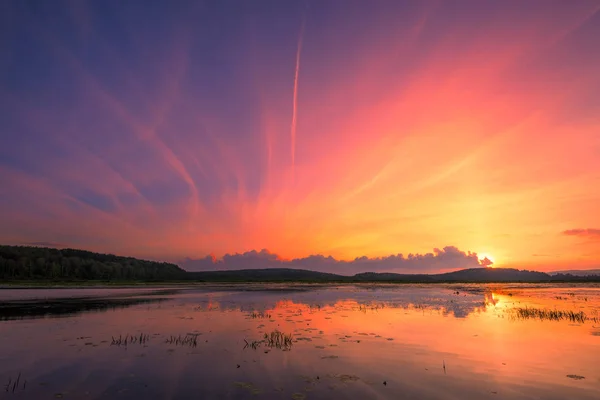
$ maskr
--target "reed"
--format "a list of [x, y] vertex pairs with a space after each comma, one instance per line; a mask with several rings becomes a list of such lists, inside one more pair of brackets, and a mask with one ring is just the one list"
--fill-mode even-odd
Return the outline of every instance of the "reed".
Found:
[[274, 331], [264, 334], [263, 340], [257, 341], [254, 340], [249, 342], [248, 340], [244, 339], [245, 344], [244, 349], [248, 348], [257, 349], [263, 344], [267, 347], [271, 348], [275, 348], [285, 350], [290, 350], [293, 344], [293, 335], [283, 333], [275, 329]]
[[[12, 377], [9, 377], [8, 381], [7, 382], [4, 386], [5, 390], [5, 392], [10, 392], [14, 393], [16, 390], [20, 388], [20, 383], [22, 374], [19, 372], [17, 377], [13, 382]], [[25, 390], [26, 386], [26, 380], [24, 380], [23, 383], [21, 390]]]
[[285, 334], [277, 330], [270, 332], [269, 334], [265, 333], [264, 338], [266, 342], [269, 347], [282, 348], [291, 348], [293, 341], [293, 334]]
[[261, 318], [262, 319], [266, 318], [270, 319], [271, 318], [271, 314], [264, 312], [259, 312], [253, 311], [250, 315], [249, 313], [249, 317], [253, 319]]
[[258, 341], [252, 340], [254, 341], [248, 342], [245, 338], [244, 340], [245, 344], [244, 349], [248, 348], [249, 347], [255, 350], [262, 345], [263, 341], [262, 340]]
[[535, 308], [526, 307], [522, 308], [517, 308], [513, 309], [517, 318], [524, 319], [532, 319], [556, 321], [567, 320], [572, 322], [583, 323], [587, 321], [597, 322], [599, 320], [595, 317], [589, 317], [582, 311], [577, 312], [570, 310], [566, 311], [560, 310], [541, 309]]
[[197, 347], [197, 339], [200, 334], [194, 333], [189, 333], [184, 336], [180, 335], [176, 336], [171, 335], [171, 336], [167, 338], [165, 342], [168, 344], [172, 344], [176, 346], [182, 346]]
[[381, 303], [382, 304], [360, 304], [359, 303], [358, 308], [352, 308], [361, 312], [365, 313], [368, 311], [377, 311], [381, 309], [385, 308], [385, 304]]
[[148, 334], [140, 333], [140, 336], [127, 334], [123, 338], [121, 334], [119, 337], [112, 336], [111, 347], [112, 345], [119, 346], [126, 346], [129, 344], [138, 344], [145, 345], [149, 339], [150, 335]]

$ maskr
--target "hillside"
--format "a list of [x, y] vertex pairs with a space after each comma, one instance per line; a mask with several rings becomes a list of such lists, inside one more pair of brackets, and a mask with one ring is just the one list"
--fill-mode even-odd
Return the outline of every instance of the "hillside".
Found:
[[514, 269], [492, 268], [474, 268], [470, 269], [465, 269], [447, 273], [437, 274], [406, 274], [384, 273], [365, 273], [357, 274], [348, 278], [353, 281], [368, 281], [411, 282], [425, 283], [446, 282], [539, 282], [550, 281], [551, 277], [545, 273], [530, 271], [522, 271]]
[[528, 282], [532, 283], [555, 282], [591, 282], [600, 281], [600, 276], [592, 277], [582, 277], [570, 275], [558, 275], [552, 276], [542, 272], [500, 268], [473, 268], [438, 274], [406, 274], [365, 272], [349, 276], [298, 269], [254, 269], [219, 271], [189, 272], [188, 277], [194, 281], [211, 282], [337, 282], [358, 283], [362, 282], [419, 283], [449, 283], [454, 282], [477, 283], [506, 282]]
[[466, 269], [443, 274], [433, 275], [433, 278], [438, 281], [474, 282], [538, 282], [551, 281], [551, 276], [545, 273], [533, 271], [521, 270], [505, 268], [475, 268], [471, 269]]
[[184, 279], [186, 272], [174, 264], [142, 260], [132, 258], [72, 249], [59, 249], [39, 247], [15, 246], [0, 246], [0, 279], [4, 281], [33, 280], [48, 281], [46, 280], [65, 281], [90, 280], [117, 281], [161, 281], [179, 279]]
[[600, 276], [600, 269], [593, 269], [589, 270], [574, 270], [558, 271], [550, 272], [550, 275], [570, 275], [582, 277], [589, 276]]
[[300, 269], [276, 268], [269, 268], [265, 269], [250, 269], [236, 270], [214, 271], [190, 272], [187, 273], [189, 279], [200, 281], [223, 282], [234, 282], [238, 281], [249, 282], [272, 281], [274, 282], [295, 281], [320, 281], [324, 282], [341, 281], [348, 280], [347, 276]]

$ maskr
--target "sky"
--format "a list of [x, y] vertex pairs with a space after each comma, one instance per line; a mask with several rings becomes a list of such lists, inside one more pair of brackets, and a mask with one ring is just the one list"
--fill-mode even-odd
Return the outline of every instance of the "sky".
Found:
[[190, 269], [252, 265], [302, 265], [342, 273], [361, 265], [374, 270], [430, 272], [489, 265], [540, 270], [599, 268], [600, 264], [600, 19], [600, 1], [361, 1], [356, 0], [246, 1], [19, 1], [0, 2], [0, 242], [76, 248], [178, 262]]

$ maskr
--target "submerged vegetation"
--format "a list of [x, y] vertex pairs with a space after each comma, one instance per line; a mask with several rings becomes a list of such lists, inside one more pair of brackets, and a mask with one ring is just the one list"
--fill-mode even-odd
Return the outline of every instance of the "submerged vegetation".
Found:
[[269, 347], [282, 348], [290, 348], [292, 345], [293, 334], [285, 334], [277, 330], [275, 330], [269, 334], [265, 333], [264, 337], [266, 342]]
[[358, 306], [357, 310], [362, 312], [365, 313], [368, 311], [377, 311], [386, 307], [384, 303], [378, 303], [376, 304], [358, 304]]
[[571, 310], [567, 311], [544, 309], [525, 307], [513, 308], [516, 317], [520, 319], [532, 319], [556, 321], [566, 320], [578, 323], [584, 323], [587, 321], [598, 322], [598, 318], [588, 316], [582, 311], [576, 312]]
[[278, 330], [275, 330], [269, 333], [265, 333], [263, 340], [255, 341], [257, 340], [249, 341], [244, 339], [245, 344], [244, 349], [251, 348], [255, 350], [259, 348], [263, 344], [269, 348], [274, 348], [284, 350], [290, 350], [293, 344], [293, 335], [283, 333]]
[[13, 381], [12, 377], [9, 377], [8, 381], [5, 385], [5, 392], [10, 392], [14, 393], [17, 389], [25, 390], [27, 382], [26, 380], [21, 381], [21, 373], [20, 371], [17, 377], [17, 378]]
[[131, 336], [127, 334], [124, 338], [120, 334], [118, 338], [113, 336], [112, 338], [111, 345], [120, 346], [126, 346], [129, 344], [139, 344], [144, 345], [149, 339], [149, 335], [141, 332], [139, 336], [135, 335], [131, 335]]
[[182, 346], [197, 347], [197, 339], [200, 334], [194, 333], [189, 333], [184, 336], [181, 335], [177, 336], [172, 335], [164, 341], [168, 344], [173, 344], [177, 346]]
[[250, 314], [249, 313], [249, 317], [253, 319], [262, 318], [270, 319], [271, 318], [271, 314], [264, 312], [257, 312], [255, 311]]

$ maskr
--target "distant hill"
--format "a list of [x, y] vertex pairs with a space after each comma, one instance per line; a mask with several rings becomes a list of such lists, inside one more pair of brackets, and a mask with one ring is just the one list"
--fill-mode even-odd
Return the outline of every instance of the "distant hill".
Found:
[[422, 283], [435, 282], [537, 282], [550, 281], [551, 277], [545, 273], [530, 271], [524, 271], [513, 269], [491, 268], [473, 268], [471, 269], [465, 269], [447, 273], [437, 274], [406, 274], [384, 273], [361, 273], [349, 278], [352, 280], [359, 281], [383, 281], [406, 282], [418, 282]]
[[[491, 268], [474, 268], [439, 274], [406, 274], [366, 272], [350, 276], [296, 269], [255, 269], [220, 271], [189, 272], [188, 277], [195, 281], [214, 282], [283, 282], [287, 281], [306, 282], [388, 282], [421, 283], [466, 282], [480, 283], [491, 282], [550, 282], [554, 280], [550, 275], [540, 272], [513, 269]], [[559, 280], [570, 280], [561, 276]], [[579, 280], [575, 277], [570, 278], [574, 280]]]
[[170, 281], [213, 282], [351, 282], [429, 283], [460, 282], [484, 283], [493, 282], [579, 282], [600, 281], [600, 276], [578, 276], [574, 274], [556, 273], [552, 275], [540, 272], [514, 269], [492, 268], [474, 268], [439, 274], [407, 274], [366, 272], [348, 276], [301, 269], [281, 268], [251, 269], [191, 272], [186, 271], [174, 264], [160, 262], [141, 260], [135, 258], [96, 253], [83, 250], [20, 246], [0, 246], [0, 280], [5, 281], [78, 281], [94, 280], [109, 281], [143, 281], [166, 282]]
[[546, 282], [559, 282], [600, 281], [600, 276], [596, 278], [561, 275], [552, 276], [542, 272], [502, 268], [473, 268], [438, 274], [406, 274], [366, 272], [349, 276], [298, 269], [254, 269], [219, 271], [189, 272], [188, 275], [191, 280], [209, 282], [283, 282], [287, 281], [298, 282], [358, 282], [441, 283], [461, 282], [470, 283], [515, 282], [541, 283]]
[[434, 275], [434, 279], [441, 281], [479, 282], [542, 282], [551, 280], [551, 276], [545, 273], [533, 271], [521, 270], [505, 268], [475, 268], [471, 269], [466, 269], [443, 274]]
[[187, 272], [188, 279], [201, 281], [222, 282], [250, 282], [271, 281], [275, 282], [294, 281], [321, 281], [325, 282], [344, 281], [349, 277], [340, 275], [300, 269], [278, 268], [269, 268], [267, 269], [253, 269], [233, 270], [215, 271]]
[[576, 270], [556, 271], [548, 273], [551, 275], [570, 275], [583, 277], [586, 276], [600, 276], [600, 269], [593, 269], [591, 270]]

